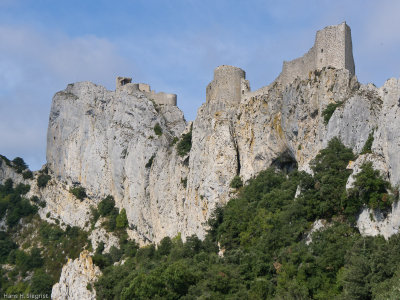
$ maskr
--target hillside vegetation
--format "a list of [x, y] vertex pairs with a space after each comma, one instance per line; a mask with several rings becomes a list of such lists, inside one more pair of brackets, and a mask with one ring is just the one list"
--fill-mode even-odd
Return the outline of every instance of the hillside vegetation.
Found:
[[[381, 237], [362, 237], [354, 225], [355, 217], [363, 206], [385, 210], [397, 199], [390, 191], [390, 184], [383, 180], [370, 164], [366, 164], [356, 178], [354, 188], [346, 192], [345, 185], [350, 172], [346, 167], [349, 161], [355, 159], [354, 154], [337, 139], [332, 139], [327, 149], [322, 150], [315, 160], [313, 166], [314, 176], [302, 172], [294, 171], [288, 174], [272, 168], [262, 172], [239, 191], [238, 197], [233, 199], [224, 207], [217, 208], [209, 222], [209, 231], [204, 241], [199, 240], [196, 236], [188, 237], [184, 243], [179, 235], [172, 239], [165, 237], [157, 247], [150, 245], [140, 249], [132, 256], [124, 256], [124, 264], [116, 266], [103, 266], [103, 275], [95, 285], [98, 299], [376, 299], [394, 299], [400, 297], [400, 293], [397, 288], [400, 282], [400, 236], [396, 235], [387, 241]], [[308, 236], [313, 222], [322, 218], [326, 224], [325, 228]], [[219, 248], [224, 253], [222, 257], [218, 255]], [[295, 198], [298, 187], [302, 192]], [[306, 243], [312, 237], [312, 243]]]
[[[100, 243], [96, 250], [91, 248], [87, 233], [76, 227], [66, 226], [64, 230], [57, 224], [51, 224], [40, 219], [37, 212], [42, 203], [41, 199], [25, 199], [30, 187], [7, 180], [0, 187], [0, 214], [6, 225], [7, 231], [0, 231], [1, 293], [17, 294], [38, 293], [50, 294], [52, 285], [58, 281], [63, 264], [70, 258], [76, 258], [84, 248], [93, 251], [93, 260], [102, 270], [103, 274], [95, 285], [98, 299], [396, 299], [400, 297], [400, 235], [393, 236], [387, 241], [381, 237], [362, 237], [355, 226], [356, 216], [364, 206], [387, 212], [398, 195], [370, 164], [364, 164], [361, 171], [355, 178], [354, 187], [346, 192], [345, 186], [351, 171], [346, 169], [348, 162], [355, 159], [354, 154], [337, 139], [332, 139], [327, 147], [318, 154], [312, 165], [314, 176], [296, 170], [289, 172], [271, 168], [262, 172], [242, 187], [238, 185], [238, 194], [224, 207], [217, 207], [208, 223], [208, 233], [203, 241], [194, 236], [188, 237], [184, 243], [179, 235], [173, 238], [166, 237], [157, 245], [152, 244], [139, 249], [134, 241], [127, 241], [126, 228], [128, 224], [125, 210], [118, 211], [111, 196], [105, 198], [92, 212], [92, 226], [100, 216], [105, 218], [104, 227], [119, 237], [120, 248], [113, 247], [108, 254], [103, 253], [104, 243]], [[311, 234], [312, 223], [317, 220], [326, 225], [322, 229]]]

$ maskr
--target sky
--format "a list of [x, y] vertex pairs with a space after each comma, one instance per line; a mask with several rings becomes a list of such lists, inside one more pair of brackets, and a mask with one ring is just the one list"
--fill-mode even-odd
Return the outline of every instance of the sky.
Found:
[[390, 77], [400, 77], [400, 17], [400, 1], [337, 0], [247, 1], [223, 0], [153, 0], [135, 1], [71, 0], [65, 1], [43, 0], [0, 0], [0, 154], [12, 159], [18, 156], [23, 158], [32, 170], [38, 170], [46, 161], [46, 138], [49, 113], [53, 94], [66, 88], [67, 84], [79, 81], [91, 81], [114, 91], [116, 76], [133, 77], [133, 82], [149, 83], [153, 90], [177, 94], [179, 108], [184, 112], [186, 120], [193, 120], [196, 116], [196, 111], [205, 100], [205, 87], [212, 79], [214, 69], [220, 65], [233, 65], [244, 69], [252, 90], [268, 85], [280, 74], [283, 60], [290, 60], [303, 55], [313, 46], [316, 30], [346, 21], [352, 31], [354, 57], [357, 77], [361, 83], [371, 82], [380, 87]]

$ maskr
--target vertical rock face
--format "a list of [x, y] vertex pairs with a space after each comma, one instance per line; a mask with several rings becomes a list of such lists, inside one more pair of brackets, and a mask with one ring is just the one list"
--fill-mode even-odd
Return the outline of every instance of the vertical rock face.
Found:
[[[48, 166], [56, 179], [70, 185], [78, 183], [85, 187], [89, 196], [95, 204], [105, 195], [113, 195], [118, 206], [126, 209], [130, 224], [135, 228], [139, 228], [138, 233], [141, 240], [154, 240], [154, 232], [163, 232], [163, 226], [173, 226], [170, 222], [162, 222], [164, 214], [163, 209], [176, 196], [179, 186], [169, 175], [179, 173], [180, 164], [179, 160], [170, 144], [175, 136], [179, 136], [187, 126], [182, 113], [176, 106], [159, 106], [151, 102], [141, 91], [121, 88], [114, 92], [88, 82], [81, 82], [67, 86], [67, 90], [57, 93], [54, 97], [49, 119], [47, 156]], [[157, 190], [160, 185], [164, 186], [155, 199], [153, 188]], [[159, 228], [154, 224], [154, 220], [160, 220]], [[177, 228], [173, 232], [165, 231], [169, 234], [177, 234]], [[165, 194], [173, 194], [172, 199]], [[161, 179], [155, 182], [154, 176]], [[161, 130], [156, 132], [157, 125]], [[168, 163], [173, 165], [167, 167]]]
[[[193, 234], [204, 237], [207, 220], [216, 206], [225, 204], [231, 196], [230, 182], [238, 174], [245, 182], [273, 164], [281, 168], [292, 168], [295, 164], [301, 169], [310, 171], [309, 164], [318, 152], [334, 137], [339, 137], [345, 145], [360, 153], [370, 134], [374, 132], [373, 153], [388, 171], [388, 177], [392, 184], [400, 183], [399, 158], [400, 136], [398, 116], [400, 91], [400, 80], [390, 79], [382, 88], [358, 83], [355, 75], [350, 28], [344, 23], [325, 28], [317, 33], [315, 44], [305, 56], [284, 64], [281, 75], [270, 85], [252, 92], [244, 71], [237, 67], [223, 66], [216, 68], [213, 79], [206, 89], [206, 102], [199, 108], [197, 116], [192, 125], [192, 146], [190, 153], [181, 158], [172, 140], [190, 130], [191, 125], [186, 123], [180, 110], [175, 105], [177, 100], [159, 99], [153, 95], [164, 97], [163, 93], [152, 92], [149, 85], [131, 83], [130, 78], [118, 78], [116, 92], [88, 82], [74, 83], [54, 96], [49, 122], [47, 159], [49, 168], [55, 176], [55, 183], [67, 185], [79, 183], [86, 188], [90, 198], [89, 204], [96, 204], [104, 195], [113, 194], [118, 207], [125, 208], [131, 229], [130, 236], [143, 242], [160, 241], [165, 235], [174, 236], [180, 232], [185, 236]], [[328, 116], [326, 108], [336, 107]], [[157, 124], [161, 129], [161, 134], [154, 129]]]
[[101, 272], [99, 268], [93, 264], [92, 259], [88, 251], [84, 250], [80, 255], [80, 257], [74, 260], [69, 260], [67, 264], [63, 267], [59, 282], [54, 285], [52, 289], [51, 298], [55, 300], [79, 300], [83, 299], [88, 300], [96, 300], [96, 293], [93, 284], [101, 274]]

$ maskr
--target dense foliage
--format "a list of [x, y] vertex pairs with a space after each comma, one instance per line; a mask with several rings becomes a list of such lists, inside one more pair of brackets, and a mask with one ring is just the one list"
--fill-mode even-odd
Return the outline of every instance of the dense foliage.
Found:
[[71, 187], [69, 191], [72, 194], [78, 199], [82, 201], [83, 199], [87, 197], [85, 188], [81, 186], [77, 186], [75, 187]]
[[37, 214], [38, 206], [45, 207], [45, 202], [34, 196], [29, 200], [24, 197], [31, 187], [22, 184], [14, 185], [11, 179], [7, 179], [0, 187], [0, 209], [1, 217], [6, 219], [6, 231], [0, 231], [0, 272], [0, 295], [7, 294], [50, 294], [52, 285], [59, 280], [62, 266], [66, 263], [67, 257], [76, 258], [83, 249], [88, 246], [87, 234], [77, 227], [67, 226], [65, 230], [54, 224], [50, 224], [40, 219]]
[[37, 179], [37, 185], [39, 188], [43, 188], [46, 187], [46, 186], [48, 182], [51, 178], [51, 176], [47, 174], [42, 173], [40, 174], [39, 175]]
[[[237, 189], [238, 194], [223, 207], [217, 207], [208, 223], [208, 231], [204, 241], [192, 235], [183, 242], [179, 234], [174, 238], [165, 237], [158, 245], [151, 244], [141, 248], [133, 241], [129, 241], [126, 230], [129, 226], [126, 211], [115, 207], [113, 196], [108, 196], [92, 209], [92, 226], [101, 218], [101, 224], [106, 230], [119, 238], [119, 248], [112, 246], [108, 253], [104, 253], [105, 245], [100, 242], [94, 252], [92, 261], [102, 269], [103, 274], [94, 286], [88, 284], [87, 289], [96, 289], [98, 299], [397, 299], [400, 295], [400, 235], [394, 235], [388, 240], [378, 237], [362, 237], [354, 225], [355, 218], [364, 206], [386, 212], [399, 195], [392, 188], [369, 163], [363, 165], [360, 172], [355, 176], [352, 188], [346, 191], [346, 183], [351, 171], [346, 169], [348, 162], [357, 157], [336, 138], [329, 142], [328, 147], [320, 152], [312, 163], [313, 176], [296, 170], [272, 168], [264, 171], [244, 185], [238, 176], [230, 185]], [[88, 233], [76, 227], [65, 226], [63, 230], [56, 224], [50, 224], [40, 219], [36, 213], [39, 207], [46, 206], [36, 195], [29, 200], [24, 197], [31, 187], [21, 184], [16, 185], [10, 180], [6, 180], [0, 187], [0, 215], [6, 222], [8, 231], [0, 231], [0, 293], [50, 293], [52, 285], [58, 281], [62, 267], [67, 258], [76, 258], [83, 249], [91, 247], [87, 240]], [[323, 229], [311, 233], [312, 224], [317, 220], [324, 225]], [[41, 175], [49, 175], [44, 170]]]
[[[350, 171], [345, 169], [349, 161], [354, 159], [353, 153], [341, 144], [338, 139], [334, 139], [316, 158], [312, 165], [314, 176], [294, 170], [288, 174], [271, 168], [261, 173], [240, 189], [237, 197], [230, 200], [225, 207], [218, 207], [210, 220], [208, 233], [202, 242], [195, 236], [189, 237], [183, 243], [179, 235], [172, 239], [166, 237], [157, 246], [151, 245], [129, 253], [123, 253], [120, 259], [126, 259], [123, 265], [103, 265], [103, 275], [95, 285], [98, 299], [366, 299], [379, 298], [383, 294], [396, 298], [399, 294], [397, 287], [400, 281], [400, 236], [396, 235], [387, 241], [380, 237], [362, 237], [352, 223], [363, 205], [369, 205], [384, 195], [390, 187], [368, 163], [356, 177], [353, 189], [347, 194], [345, 187]], [[309, 235], [312, 222], [319, 219], [326, 224], [324, 229]], [[218, 242], [224, 257], [218, 255]], [[298, 188], [302, 192], [295, 198]]]
[[5, 216], [6, 223], [9, 227], [13, 227], [17, 225], [21, 218], [31, 215], [37, 212], [37, 207], [31, 205], [29, 201], [24, 196], [30, 189], [30, 185], [19, 184], [13, 188], [13, 182], [11, 179], [7, 179], [2, 186], [0, 184], [0, 218], [3, 218]]
[[243, 182], [240, 176], [238, 175], [236, 175], [232, 180], [230, 184], [230, 187], [233, 188], [237, 189], [243, 186]]

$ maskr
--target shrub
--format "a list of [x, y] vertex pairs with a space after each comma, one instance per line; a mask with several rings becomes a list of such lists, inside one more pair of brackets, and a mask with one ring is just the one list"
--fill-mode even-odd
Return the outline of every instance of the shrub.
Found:
[[37, 179], [37, 185], [39, 188], [43, 188], [46, 187], [46, 186], [48, 182], [51, 178], [51, 176], [47, 174], [42, 173], [42, 174], [39, 175]]
[[93, 229], [94, 227], [94, 226], [99, 218], [100, 217], [100, 213], [99, 213], [98, 209], [93, 206], [90, 206], [91, 215], [90, 220], [90, 222]]
[[177, 151], [178, 155], [182, 157], [186, 155], [186, 154], [190, 152], [192, 145], [192, 127], [189, 132], [183, 135], [181, 139], [177, 145]]
[[178, 137], [174, 137], [170, 145], [171, 146], [176, 144], [179, 140], [179, 138]]
[[181, 183], [185, 189], [187, 186], [187, 177], [183, 178], [181, 178]]
[[146, 164], [145, 166], [146, 168], [150, 168], [152, 165], [153, 161], [155, 157], [155, 155], [154, 153]]
[[107, 216], [111, 214], [115, 206], [115, 201], [113, 197], [114, 196], [109, 195], [99, 203], [98, 207], [98, 211], [102, 217]]
[[238, 175], [236, 175], [232, 180], [230, 184], [230, 187], [233, 188], [237, 189], [243, 186], [243, 183], [241, 177]]
[[336, 109], [337, 108], [343, 105], [343, 101], [335, 103], [330, 103], [322, 113], [322, 115], [324, 119], [324, 124], [326, 125], [328, 124], [331, 117]]
[[361, 154], [364, 154], [371, 153], [371, 150], [374, 139], [374, 130], [372, 130], [372, 131], [369, 135], [366, 142], [365, 143], [361, 152]]
[[85, 188], [80, 186], [75, 187], [71, 188], [70, 188], [69, 192], [75, 196], [78, 199], [82, 201], [87, 195], [86, 194]]
[[28, 170], [24, 171], [22, 174], [24, 179], [31, 179], [33, 178], [33, 174], [32, 171]]
[[116, 218], [116, 227], [120, 229], [123, 229], [127, 227], [128, 225], [128, 221], [126, 213], [126, 209], [125, 211], [124, 207]]
[[162, 134], [162, 129], [159, 123], [156, 123], [155, 127], [154, 125], [154, 131], [157, 136], [161, 136]]
[[19, 184], [15, 187], [15, 192], [20, 195], [24, 195], [28, 193], [30, 189], [30, 185], [26, 185], [21, 183]]
[[354, 187], [349, 193], [349, 205], [356, 206], [350, 211], [353, 213], [360, 209], [363, 204], [367, 205], [370, 209], [379, 209], [384, 210], [390, 208], [393, 201], [393, 197], [388, 194], [387, 190], [390, 189], [390, 183], [384, 180], [380, 175], [379, 171], [373, 169], [372, 162], [367, 162], [362, 165], [361, 170], [355, 177]]

